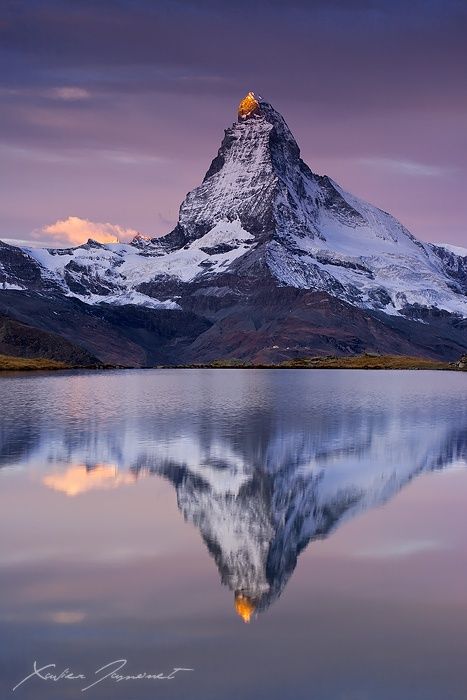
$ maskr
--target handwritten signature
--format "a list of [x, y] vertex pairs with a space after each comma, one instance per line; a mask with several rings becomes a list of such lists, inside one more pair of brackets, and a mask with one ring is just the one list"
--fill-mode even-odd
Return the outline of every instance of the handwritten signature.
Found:
[[126, 659], [118, 659], [106, 664], [95, 671], [93, 680], [82, 673], [74, 673], [71, 669], [67, 668], [60, 672], [57, 671], [56, 664], [49, 664], [39, 667], [36, 660], [33, 664], [33, 671], [20, 681], [11, 691], [14, 692], [27, 682], [37, 678], [43, 681], [55, 683], [69, 681], [79, 681], [84, 682], [93, 681], [80, 689], [82, 693], [90, 690], [90, 689], [107, 680], [119, 683], [125, 681], [130, 681], [149, 680], [153, 681], [160, 680], [171, 680], [175, 679], [176, 675], [182, 672], [189, 672], [195, 670], [190, 668], [175, 667], [168, 673], [161, 673], [142, 672], [135, 674], [126, 674], [121, 672], [128, 663]]

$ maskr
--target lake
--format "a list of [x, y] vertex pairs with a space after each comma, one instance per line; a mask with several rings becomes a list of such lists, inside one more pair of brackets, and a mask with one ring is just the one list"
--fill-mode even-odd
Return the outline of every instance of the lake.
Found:
[[[1, 427], [0, 432], [0, 697], [30, 700], [65, 700], [82, 697], [111, 700], [187, 699], [192, 700], [465, 700], [467, 685], [467, 375], [462, 373], [317, 370], [160, 370], [145, 370], [6, 375], [0, 378]], [[12, 690], [32, 672], [35, 661], [40, 672]]]

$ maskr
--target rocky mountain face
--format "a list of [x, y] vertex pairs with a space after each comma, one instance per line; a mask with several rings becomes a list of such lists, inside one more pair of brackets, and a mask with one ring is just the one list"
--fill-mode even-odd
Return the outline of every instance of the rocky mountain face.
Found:
[[94, 367], [100, 364], [98, 360], [80, 347], [72, 344], [59, 335], [38, 329], [32, 326], [24, 324], [0, 314], [0, 355], [28, 358], [42, 358], [60, 361], [72, 366], [81, 367]]
[[[232, 357], [254, 361], [270, 361], [312, 354], [345, 354], [365, 351], [405, 353], [453, 360], [467, 350], [467, 251], [420, 242], [390, 215], [348, 193], [327, 176], [315, 175], [300, 157], [300, 149], [282, 116], [263, 99], [250, 92], [239, 106], [237, 122], [227, 129], [219, 150], [200, 185], [185, 196], [175, 230], [160, 238], [147, 239], [138, 236], [129, 244], [102, 244], [92, 241], [72, 249], [22, 249], [0, 243], [0, 297], [7, 300], [8, 313], [15, 314], [14, 298], [26, 292], [63, 301], [77, 299], [101, 313], [108, 307], [142, 308], [153, 318], [169, 310], [178, 328], [177, 316], [182, 310], [200, 318], [200, 334], [191, 342], [182, 342], [172, 361], [200, 361]], [[143, 347], [141, 365], [158, 354]], [[69, 329], [68, 339], [79, 340], [79, 328]], [[136, 344], [144, 329], [140, 328], [132, 339]], [[91, 352], [96, 351], [84, 341], [81, 345]]]

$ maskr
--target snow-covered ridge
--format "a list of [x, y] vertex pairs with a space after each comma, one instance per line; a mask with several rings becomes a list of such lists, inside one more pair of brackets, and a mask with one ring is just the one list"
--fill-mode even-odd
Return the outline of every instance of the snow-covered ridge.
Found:
[[443, 248], [457, 256], [463, 257], [467, 257], [467, 248], [450, 244], [438, 243], [437, 246]]
[[[145, 282], [150, 282], [159, 277], [173, 277], [182, 282], [190, 282], [198, 276], [223, 272], [238, 257], [248, 250], [254, 239], [253, 235], [243, 229], [238, 219], [231, 221], [220, 221], [206, 234], [180, 249], [167, 252], [155, 241], [144, 246], [128, 244], [101, 244], [94, 241], [72, 249], [52, 249], [24, 248], [24, 252], [39, 264], [43, 270], [61, 286], [66, 294], [77, 297], [88, 303], [129, 304], [139, 304], [155, 308], [179, 308], [176, 300], [160, 301], [138, 291], [136, 287]], [[17, 289], [25, 288], [17, 285]]]

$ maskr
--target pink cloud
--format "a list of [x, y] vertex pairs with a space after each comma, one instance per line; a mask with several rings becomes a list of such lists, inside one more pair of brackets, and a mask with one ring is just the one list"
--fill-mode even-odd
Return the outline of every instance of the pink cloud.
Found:
[[65, 219], [59, 220], [38, 230], [34, 231], [32, 235], [35, 240], [41, 241], [41, 243], [49, 244], [60, 247], [65, 247], [71, 245], [79, 245], [86, 242], [90, 238], [99, 242], [104, 243], [127, 242], [131, 241], [138, 232], [136, 230], [122, 227], [116, 224], [95, 222], [75, 216], [71, 216]]

